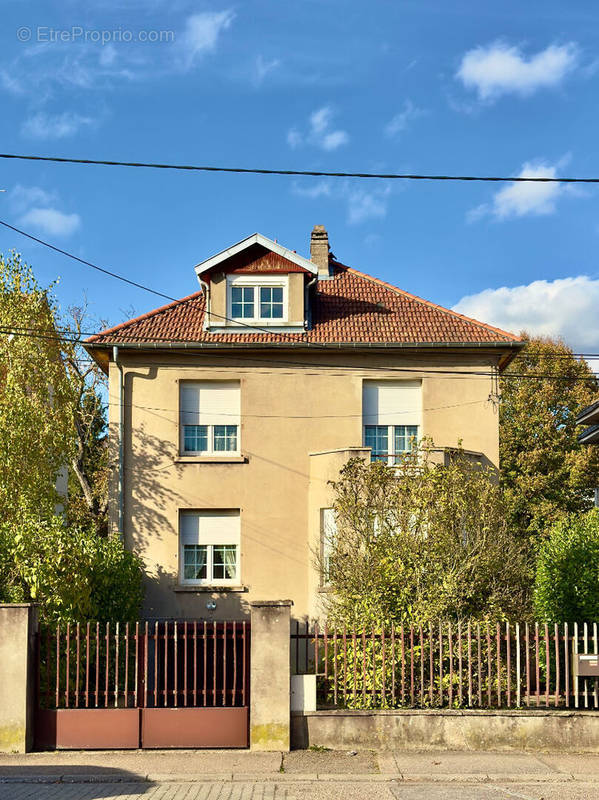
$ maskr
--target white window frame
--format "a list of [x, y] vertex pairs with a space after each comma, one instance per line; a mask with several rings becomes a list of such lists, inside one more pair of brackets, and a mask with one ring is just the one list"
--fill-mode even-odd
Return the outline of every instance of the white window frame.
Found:
[[325, 587], [329, 586], [330, 558], [334, 546], [332, 539], [337, 534], [337, 522], [333, 507], [325, 507], [320, 509], [320, 530], [321, 552], [321, 573], [320, 578], [321, 586]]
[[[378, 380], [364, 380], [362, 388], [362, 432], [364, 446], [370, 447], [366, 439], [366, 429], [372, 427], [387, 428], [387, 455], [378, 457], [372, 452], [370, 461], [377, 461], [396, 468], [401, 466], [401, 456], [411, 451], [409, 450], [396, 451], [395, 440], [395, 427], [416, 427], [414, 448], [422, 438], [422, 381], [418, 379], [384, 379]], [[394, 398], [391, 404], [388, 393], [394, 387], [399, 390], [396, 408]], [[372, 394], [368, 403], [366, 399], [370, 391], [376, 392], [377, 402], [373, 404]], [[403, 390], [409, 393], [402, 396]]]
[[[241, 418], [236, 417], [230, 421], [221, 421], [214, 423], [201, 424], [200, 427], [207, 427], [207, 450], [185, 450], [185, 427], [195, 427], [196, 423], [185, 423], [181, 394], [184, 387], [198, 385], [207, 389], [212, 382], [216, 389], [224, 383], [233, 384], [241, 394], [241, 385], [239, 381], [217, 380], [212, 381], [198, 380], [186, 380], [179, 383], [179, 425], [180, 433], [179, 450], [180, 456], [185, 457], [203, 456], [208, 457], [239, 457], [241, 453]], [[215, 450], [215, 428], [223, 426], [236, 427], [236, 450]]]
[[215, 436], [215, 428], [224, 426], [222, 425], [209, 424], [201, 426], [207, 428], [207, 436], [208, 448], [204, 450], [189, 450], [185, 449], [185, 427], [195, 427], [195, 425], [188, 425], [181, 423], [181, 456], [239, 456], [240, 454], [240, 426], [238, 423], [224, 424], [230, 427], [236, 427], [236, 446], [235, 450], [216, 450], [214, 446]]
[[[179, 526], [179, 584], [183, 586], [239, 586], [241, 581], [241, 568], [240, 559], [241, 555], [240, 542], [240, 515], [238, 510], [224, 510], [216, 513], [210, 510], [190, 511], [185, 510], [180, 513]], [[231, 536], [231, 541], [225, 542], [216, 542], [202, 541], [201, 533], [197, 542], [184, 542], [183, 521], [184, 516], [211, 516], [215, 517], [224, 516], [238, 518], [238, 530], [235, 536]], [[207, 547], [206, 568], [206, 578], [194, 579], [186, 578], [184, 573], [185, 567], [185, 545], [194, 545]], [[236, 547], [235, 574], [234, 578], [214, 578], [214, 548], [225, 545]]]
[[[386, 456], [386, 464], [389, 466], [400, 466], [401, 460], [397, 461], [396, 459], [401, 456], [411, 452], [416, 449], [420, 438], [420, 425], [403, 425], [403, 423], [387, 425], [368, 424], [363, 426], [363, 436], [364, 446], [371, 446], [366, 443], [366, 429], [372, 427], [387, 428], [387, 440], [388, 444]], [[407, 450], [396, 450], [395, 445], [395, 427], [416, 427], [415, 439], [413, 447]], [[377, 461], [384, 463], [385, 455], [377, 456], [373, 450], [371, 454], [371, 461]]]
[[[227, 277], [227, 309], [228, 323], [234, 325], [249, 325], [258, 323], [262, 326], [278, 326], [288, 324], [289, 314], [288, 295], [288, 275], [233, 275]], [[259, 292], [262, 287], [275, 288], [283, 288], [283, 316], [279, 318], [263, 318], [259, 315], [260, 305]], [[255, 291], [253, 303], [254, 312], [252, 317], [234, 318], [232, 312], [232, 287], [253, 287]]]

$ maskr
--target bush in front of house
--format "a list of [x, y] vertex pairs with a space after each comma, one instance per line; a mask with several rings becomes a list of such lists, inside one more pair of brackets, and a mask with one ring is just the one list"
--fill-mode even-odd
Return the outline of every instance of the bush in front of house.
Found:
[[143, 598], [142, 567], [140, 559], [134, 554], [126, 550], [118, 536], [99, 537], [93, 528], [66, 526], [63, 517], [57, 516], [39, 519], [25, 513], [17, 523], [0, 523], [0, 600], [6, 602], [34, 602], [38, 604], [42, 621], [48, 624], [93, 621], [132, 621], [138, 618]]
[[555, 523], [550, 530], [549, 536], [540, 549], [537, 561], [534, 595], [534, 605], [537, 616], [541, 619], [554, 622], [595, 621], [599, 619], [599, 511], [594, 510], [585, 514], [568, 516]]
[[335, 523], [314, 560], [329, 588], [321, 602], [330, 624], [373, 628], [402, 624], [413, 625], [473, 619], [522, 619], [530, 610], [531, 582], [528, 549], [509, 526], [496, 474], [457, 448], [446, 465], [436, 464], [431, 443], [423, 442], [419, 448], [407, 454], [396, 470], [384, 463], [353, 459], [346, 464], [333, 486]]

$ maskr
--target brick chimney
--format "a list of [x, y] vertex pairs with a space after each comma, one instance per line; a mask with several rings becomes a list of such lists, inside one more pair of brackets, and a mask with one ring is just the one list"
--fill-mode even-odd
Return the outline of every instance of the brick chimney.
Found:
[[327, 231], [323, 225], [315, 225], [312, 231], [310, 248], [311, 260], [318, 268], [318, 275], [319, 279], [330, 278], [329, 261], [329, 243]]

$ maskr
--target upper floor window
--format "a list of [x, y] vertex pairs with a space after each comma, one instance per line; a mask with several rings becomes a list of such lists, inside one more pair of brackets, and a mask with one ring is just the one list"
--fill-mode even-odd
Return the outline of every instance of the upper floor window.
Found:
[[363, 437], [364, 445], [371, 448], [371, 459], [392, 465], [401, 463], [406, 453], [416, 448], [420, 435], [421, 419], [421, 385], [419, 381], [363, 381]]
[[244, 276], [230, 276], [228, 284], [228, 298], [229, 316], [233, 321], [252, 322], [286, 321], [287, 317], [287, 276], [263, 276], [257, 277], [242, 275]]
[[238, 381], [183, 381], [180, 386], [180, 412], [181, 418], [180, 447], [182, 455], [206, 455], [239, 454], [240, 450], [239, 432], [240, 424], [240, 385]]

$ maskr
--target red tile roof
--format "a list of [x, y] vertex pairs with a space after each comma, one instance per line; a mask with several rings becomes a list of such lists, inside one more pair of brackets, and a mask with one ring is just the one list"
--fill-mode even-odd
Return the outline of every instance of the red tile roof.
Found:
[[355, 344], [457, 344], [512, 343], [521, 341], [517, 336], [469, 318], [422, 299], [349, 267], [332, 262], [333, 277], [328, 280], [319, 280], [312, 304], [311, 328], [303, 333], [252, 332], [213, 333], [204, 329], [205, 298], [201, 291], [104, 331], [85, 340], [88, 345], [134, 342], [173, 342], [234, 344], [238, 343], [277, 344], [291, 343], [338, 344], [348, 343]]

